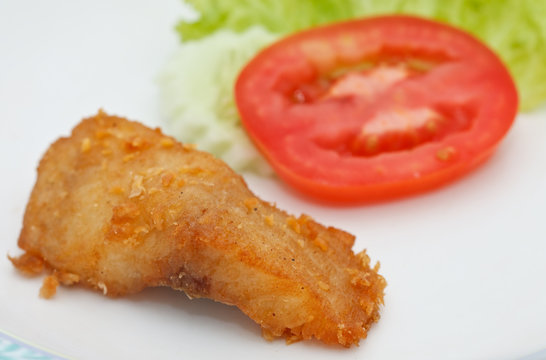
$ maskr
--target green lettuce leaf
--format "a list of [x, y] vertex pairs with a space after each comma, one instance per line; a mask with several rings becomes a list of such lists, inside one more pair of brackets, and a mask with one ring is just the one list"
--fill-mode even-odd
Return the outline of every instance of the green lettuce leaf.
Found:
[[273, 33], [283, 34], [334, 21], [355, 17], [356, 0], [246, 0], [191, 0], [186, 2], [194, 7], [201, 15], [197, 21], [189, 23], [182, 20], [177, 26], [177, 30], [184, 41], [197, 40], [207, 36], [218, 30], [232, 30], [236, 32], [242, 32], [253, 26], [258, 25]]
[[466, 30], [478, 37], [496, 51], [508, 67], [514, 78], [520, 94], [520, 109], [527, 110], [535, 108], [546, 101], [546, 2], [541, 0], [458, 0], [447, 1], [426, 0], [289, 0], [187, 0], [201, 15], [197, 21], [191, 22], [181, 21], [176, 28], [183, 41], [203, 39], [220, 29], [228, 29], [240, 33], [255, 25], [263, 26], [269, 32], [282, 35], [318, 25], [350, 18], [380, 14], [393, 13], [414, 14], [446, 22]]

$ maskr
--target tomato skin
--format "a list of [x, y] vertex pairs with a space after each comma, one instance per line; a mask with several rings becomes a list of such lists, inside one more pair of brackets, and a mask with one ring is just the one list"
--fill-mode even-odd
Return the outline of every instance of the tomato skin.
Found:
[[496, 55], [470, 35], [443, 24], [410, 16], [384, 16], [356, 20], [308, 30], [283, 39], [261, 52], [242, 70], [235, 87], [236, 101], [243, 125], [256, 145], [282, 179], [303, 193], [317, 199], [336, 202], [366, 202], [386, 200], [426, 191], [451, 182], [476, 168], [490, 157], [514, 121], [518, 104], [516, 88], [510, 75]]

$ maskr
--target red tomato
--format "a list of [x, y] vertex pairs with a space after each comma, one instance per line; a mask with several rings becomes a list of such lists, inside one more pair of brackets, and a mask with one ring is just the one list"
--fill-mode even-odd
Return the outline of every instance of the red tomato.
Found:
[[517, 113], [517, 92], [511, 76], [495, 54], [473, 37], [455, 28], [436, 22], [408, 16], [385, 16], [351, 21], [308, 30], [283, 39], [261, 52], [243, 69], [236, 83], [236, 101], [243, 124], [252, 139], [282, 179], [304, 193], [322, 200], [350, 202], [377, 201], [425, 191], [455, 179], [475, 168], [489, 157], [512, 124]]

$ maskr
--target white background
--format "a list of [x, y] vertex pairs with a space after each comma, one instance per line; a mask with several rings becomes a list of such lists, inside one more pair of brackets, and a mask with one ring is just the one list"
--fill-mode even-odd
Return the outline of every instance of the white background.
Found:
[[35, 178], [35, 167], [48, 145], [61, 135], [66, 135], [81, 118], [95, 113], [98, 108], [155, 126], [164, 124], [158, 106], [158, 89], [154, 79], [178, 43], [173, 27], [184, 11], [178, 0], [161, 1], [5, 0], [0, 2], [0, 230], [0, 329], [65, 355], [82, 359], [145, 359], [239, 357], [267, 359], [486, 359], [543, 358], [546, 338], [546, 108], [520, 116], [497, 153], [487, 165], [452, 186], [418, 197], [379, 205], [344, 208], [321, 206], [300, 198], [275, 180], [246, 177], [252, 189], [262, 197], [295, 214], [304, 212], [329, 225], [344, 229], [357, 235], [355, 250], [367, 249], [373, 260], [381, 260], [381, 272], [388, 281], [382, 317], [359, 347], [348, 349], [326, 347], [314, 341], [286, 346], [283, 341], [267, 342], [260, 337], [259, 327], [236, 309], [207, 300], [188, 300], [184, 294], [166, 289], [149, 289], [137, 295], [113, 300], [80, 288], [60, 288], [56, 297], [48, 302], [37, 297], [41, 279], [29, 279], [17, 274], [5, 256], [19, 254], [16, 244], [25, 205]]

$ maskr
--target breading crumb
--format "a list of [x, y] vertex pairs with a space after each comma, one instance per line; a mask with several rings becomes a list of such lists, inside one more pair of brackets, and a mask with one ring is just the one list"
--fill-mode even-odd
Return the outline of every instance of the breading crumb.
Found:
[[257, 198], [253, 197], [252, 197], [244, 200], [244, 204], [246, 207], [248, 211], [252, 211], [255, 209], [259, 202]]
[[58, 271], [56, 270], [55, 269], [54, 274], [60, 283], [66, 286], [69, 286], [77, 283], [81, 280], [80, 279], [79, 275], [62, 271]]
[[144, 193], [145, 189], [143, 185], [143, 176], [139, 175], [134, 175], [133, 180], [131, 187], [131, 191], [128, 197], [131, 198], [137, 197]]
[[122, 158], [123, 163], [124, 162], [125, 163], [130, 161], [134, 159], [136, 155], [136, 153], [130, 153], [126, 155]]
[[139, 136], [134, 136], [127, 145], [127, 147], [131, 150], [138, 150], [142, 149], [147, 145], [147, 141], [143, 139], [143, 138]]
[[171, 172], [169, 171], [162, 174], [161, 178], [161, 182], [164, 187], [166, 187], [170, 186], [173, 182], [175, 178], [175, 175]]
[[367, 302], [364, 307], [363, 307], [365, 311], [368, 316], [372, 316], [371, 315], [375, 309], [375, 307], [373, 303]]
[[160, 145], [163, 147], [168, 148], [172, 147], [174, 145], [174, 141], [171, 138], [167, 137], [162, 137], [160, 141]]
[[322, 281], [318, 281], [318, 285], [321, 289], [325, 291], [329, 291], [330, 287], [328, 284]]
[[362, 267], [364, 268], [368, 267], [370, 263], [370, 259], [365, 250], [355, 255], [360, 259]]
[[326, 242], [319, 237], [317, 237], [313, 240], [313, 244], [318, 247], [323, 251], [327, 251], [328, 250], [328, 246]]
[[140, 226], [139, 226], [134, 229], [134, 233], [137, 234], [141, 233], [145, 234], [149, 232], [149, 230], [148, 226], [144, 225]]
[[110, 193], [113, 194], [119, 195], [123, 194], [125, 190], [120, 186], [114, 186], [109, 189]]
[[273, 226], [274, 224], [274, 218], [272, 214], [269, 215], [264, 217], [265, 223], [269, 226]]
[[109, 131], [107, 130], [97, 130], [95, 133], [95, 137], [100, 140], [105, 138], [111, 135]]
[[91, 148], [91, 142], [90, 138], [87, 137], [83, 139], [81, 145], [81, 150], [83, 153], [88, 152]]
[[263, 338], [268, 341], [272, 341], [276, 338], [275, 334], [272, 333], [269, 329], [263, 328], [261, 330]]
[[108, 291], [107, 287], [104, 282], [100, 281], [97, 284], [97, 286], [101, 291], [102, 289], [103, 295], [107, 295]]
[[293, 230], [298, 234], [302, 233], [301, 232], [301, 226], [298, 220], [293, 216], [288, 216], [286, 220], [287, 223], [290, 227]]
[[291, 335], [286, 337], [286, 344], [289, 345], [298, 342], [302, 340], [302, 337], [299, 335]]
[[195, 150], [197, 147], [197, 145], [195, 144], [183, 143], [185, 144], [182, 144], [183, 149], [185, 150], [192, 151], [190, 150]]
[[39, 293], [40, 297], [44, 298], [45, 299], [49, 299], [53, 297], [56, 293], [56, 290], [59, 284], [59, 282], [56, 276], [54, 275], [49, 275], [44, 278], [42, 286]]

